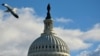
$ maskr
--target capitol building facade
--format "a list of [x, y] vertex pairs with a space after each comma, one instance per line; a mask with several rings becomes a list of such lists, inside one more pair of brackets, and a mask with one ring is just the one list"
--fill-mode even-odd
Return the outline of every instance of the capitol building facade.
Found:
[[44, 21], [44, 31], [41, 35], [40, 37], [39, 37], [34, 41], [33, 42], [29, 48], [28, 55], [29, 56], [70, 56], [69, 48], [68, 47], [65, 42], [61, 39], [58, 37], [54, 35], [56, 34], [52, 32], [53, 28], [53, 21], [50, 14], [50, 8], [51, 10], [50, 5], [51, 4], [48, 4], [47, 9], [47, 15]]

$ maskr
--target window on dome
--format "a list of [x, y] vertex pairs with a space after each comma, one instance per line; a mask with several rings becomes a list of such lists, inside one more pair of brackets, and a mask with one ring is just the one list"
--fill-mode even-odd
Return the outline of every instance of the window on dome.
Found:
[[55, 47], [58, 49], [58, 46]]
[[51, 48], [51, 46], [48, 47]]
[[55, 48], [55, 46], [52, 47]]
[[44, 48], [44, 46], [41, 47]]
[[46, 47], [47, 49], [47, 44]]

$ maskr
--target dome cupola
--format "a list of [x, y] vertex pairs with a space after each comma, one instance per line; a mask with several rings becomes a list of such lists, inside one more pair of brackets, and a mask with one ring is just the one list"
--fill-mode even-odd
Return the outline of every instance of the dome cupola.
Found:
[[51, 7], [50, 9], [50, 4], [48, 4], [47, 9], [47, 15], [44, 21], [44, 31], [39, 38], [36, 39], [31, 45], [29, 49], [28, 56], [70, 56], [69, 51], [69, 49], [65, 42], [63, 40], [56, 36], [55, 35], [52, 31], [53, 29], [53, 22], [51, 18], [50, 11]]

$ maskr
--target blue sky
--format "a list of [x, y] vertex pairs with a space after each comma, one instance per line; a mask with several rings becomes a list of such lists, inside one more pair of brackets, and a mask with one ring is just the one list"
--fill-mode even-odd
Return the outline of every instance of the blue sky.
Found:
[[[77, 44], [77, 43], [77, 42], [75, 43], [72, 42], [77, 40], [79, 41], [78, 43], [81, 44], [83, 44], [83, 48], [82, 49], [81, 45], [74, 47], [76, 48], [72, 47], [71, 52], [71, 56], [86, 56], [82, 54], [90, 55], [92, 56], [91, 52], [92, 53], [93, 53], [97, 52], [94, 50], [98, 49], [100, 50], [100, 34], [99, 36], [100, 30], [100, 0], [10, 0], [12, 1], [8, 0], [0, 0], [0, 4], [5, 3], [6, 3], [12, 6], [13, 7], [19, 8], [18, 9], [20, 13], [18, 14], [21, 15], [22, 15], [18, 22], [20, 22], [21, 23], [21, 18], [25, 18], [25, 17], [22, 16], [26, 15], [30, 15], [26, 17], [26, 19], [22, 19], [23, 20], [26, 22], [27, 20], [27, 18], [41, 18], [38, 20], [45, 19], [47, 11], [46, 12], [46, 7], [49, 2], [51, 5], [51, 15], [54, 21], [54, 24], [55, 30], [58, 30], [63, 32], [63, 30], [68, 31], [67, 33], [63, 36], [60, 35], [60, 33], [57, 34], [62, 37], [66, 37], [68, 32], [69, 35], [69, 33], [73, 35], [69, 36], [68, 37], [74, 38], [75, 39], [71, 41], [73, 45], [70, 46], [73, 46]], [[2, 6], [0, 6], [1, 13], [5, 13], [1, 15], [3, 15], [4, 16], [0, 16], [1, 17], [0, 20], [1, 23], [0, 24], [1, 25], [0, 28], [1, 30], [4, 27], [9, 26], [14, 27], [18, 26], [19, 25], [16, 20], [11, 18], [13, 18], [12, 16], [8, 16], [8, 19], [6, 18], [8, 20], [2, 21], [3, 18], [4, 20], [6, 16], [4, 17], [5, 14], [7, 14], [2, 11], [6, 9]], [[67, 41], [67, 38], [62, 38], [67, 42], [70, 43], [70, 41], [69, 40]], [[28, 26], [23, 26], [22, 28], [25, 27], [27, 27], [28, 30], [31, 29], [30, 25], [28, 29]], [[38, 31], [35, 32], [39, 34], [36, 35], [37, 38], [39, 36], [40, 32]], [[11, 23], [11, 24], [14, 23], [17, 26], [7, 24], [7, 23]], [[28, 41], [30, 40], [24, 41], [29, 42], [28, 44], [29, 46], [29, 43], [32, 43]], [[38, 28], [41, 24], [38, 23]], [[1, 31], [2, 32], [6, 31], [5, 30], [5, 29]], [[3, 42], [7, 40], [3, 39]], [[20, 28], [23, 31], [21, 28], [20, 26], [17, 30]], [[43, 30], [39, 28], [42, 32]], [[84, 36], [82, 37], [78, 38], [80, 37], [78, 36]], [[8, 55], [9, 53], [11, 51], [8, 51]], [[31, 39], [33, 38], [30, 35]], [[0, 48], [3, 48], [2, 45]], [[34, 27], [34, 26], [32, 28], [36, 29]], [[17, 36], [16, 34], [15, 38], [16, 40], [16, 36]], [[3, 53], [0, 54], [1, 55], [3, 55]], [[100, 55], [99, 53], [97, 56]], [[27, 12], [26, 13], [26, 14], [23, 13]], [[22, 43], [21, 41], [20, 45]], [[3, 46], [5, 46], [4, 43]], [[26, 53], [28, 51], [27, 49]], [[29, 16], [32, 15], [34, 16]], [[8, 27], [7, 28], [10, 30]], [[29, 32], [32, 33], [34, 32]], [[71, 38], [68, 38], [68, 40], [69, 39]], [[18, 48], [13, 48], [16, 49]], [[13, 20], [14, 22], [12, 22]], [[8, 22], [6, 23], [4, 22]], [[43, 24], [43, 22], [41, 23]], [[43, 25], [41, 26], [43, 27]], [[26, 30], [25, 32], [27, 32]], [[32, 39], [31, 41], [33, 41]], [[24, 43], [23, 45], [25, 45]], [[98, 52], [100, 53], [100, 51]], [[16, 30], [15, 31], [16, 33]], [[85, 47], [87, 48], [84, 48]]]

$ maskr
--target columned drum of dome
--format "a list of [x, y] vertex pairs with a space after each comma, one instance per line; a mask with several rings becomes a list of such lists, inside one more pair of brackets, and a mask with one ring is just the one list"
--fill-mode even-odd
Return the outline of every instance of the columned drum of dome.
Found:
[[44, 31], [39, 38], [36, 39], [31, 45], [28, 52], [28, 56], [70, 56], [69, 49], [66, 44], [63, 40], [56, 36], [55, 35], [52, 31], [53, 29], [53, 22], [51, 18], [50, 11], [51, 7], [50, 9], [50, 4], [48, 4], [47, 9], [47, 15], [44, 21]]

